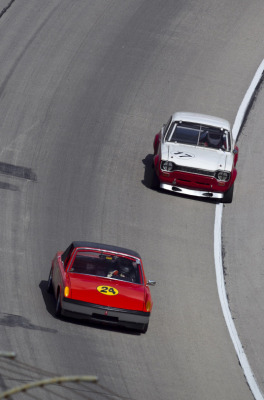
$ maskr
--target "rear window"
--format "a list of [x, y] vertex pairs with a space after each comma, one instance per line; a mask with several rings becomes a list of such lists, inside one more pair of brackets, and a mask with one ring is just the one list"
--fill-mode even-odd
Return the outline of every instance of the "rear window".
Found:
[[72, 266], [69, 272], [74, 273], [91, 275], [115, 279], [141, 284], [142, 282], [141, 265], [137, 259], [108, 253], [93, 252], [87, 251], [78, 251], [76, 255]]

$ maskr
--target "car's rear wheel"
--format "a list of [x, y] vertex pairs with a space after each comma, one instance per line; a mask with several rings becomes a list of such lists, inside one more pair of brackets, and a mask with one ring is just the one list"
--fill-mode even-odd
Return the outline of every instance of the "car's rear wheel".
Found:
[[52, 270], [51, 268], [47, 284], [47, 291], [48, 293], [52, 293], [53, 290], [52, 285]]
[[142, 324], [140, 331], [140, 332], [145, 334], [146, 333], [148, 329], [148, 325], [149, 325], [147, 322], [146, 324]]
[[55, 312], [55, 315], [58, 319], [61, 315], [61, 295], [59, 290], [57, 297]]
[[233, 198], [234, 184], [227, 190], [227, 191], [224, 195], [223, 199], [223, 203], [232, 203]]

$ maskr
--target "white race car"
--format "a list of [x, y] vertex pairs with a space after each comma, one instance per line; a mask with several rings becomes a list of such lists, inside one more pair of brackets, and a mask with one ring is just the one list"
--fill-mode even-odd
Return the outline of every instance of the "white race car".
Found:
[[153, 163], [154, 169], [153, 186], [158, 186], [163, 189], [173, 191], [180, 194], [218, 199], [225, 203], [232, 203], [234, 184], [237, 174], [236, 165], [238, 158], [238, 149], [233, 140], [229, 122], [223, 119], [203, 114], [184, 112], [176, 112], [162, 128], [160, 132], [156, 134], [153, 145], [154, 147], [154, 158]]

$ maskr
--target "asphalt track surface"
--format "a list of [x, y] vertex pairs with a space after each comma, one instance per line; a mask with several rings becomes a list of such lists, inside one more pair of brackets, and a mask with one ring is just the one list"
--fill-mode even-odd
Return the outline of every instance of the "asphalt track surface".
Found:
[[[16, 351], [16, 360], [0, 359], [0, 386], [2, 390], [49, 376], [88, 374], [97, 375], [102, 387], [84, 385], [73, 395], [56, 387], [36, 392], [41, 399], [61, 398], [181, 399], [253, 399], [240, 367], [224, 321], [217, 292], [213, 253], [215, 204], [154, 191], [149, 188], [153, 136], [173, 111], [180, 110], [202, 112], [225, 118], [233, 123], [240, 103], [263, 56], [264, 6], [262, 1], [213, 1], [122, 1], [16, 0], [0, 18], [0, 166], [1, 224], [0, 237], [1, 273], [0, 310], [0, 350]], [[87, 240], [120, 245], [137, 250], [142, 256], [147, 277], [159, 282], [152, 290], [154, 307], [147, 335], [137, 335], [127, 331], [54, 318], [54, 303], [45, 290], [51, 259], [58, 249], [63, 249], [73, 240]], [[256, 195], [253, 180], [262, 161], [261, 113], [256, 102], [238, 142], [240, 147], [239, 174], [232, 205], [224, 206], [223, 227], [227, 288], [238, 331], [259, 384], [263, 386], [262, 345], [263, 306], [261, 287], [262, 224], [260, 218], [262, 187]], [[251, 141], [252, 126], [259, 142], [256, 148]], [[241, 248], [246, 250], [249, 261], [245, 262]], [[1, 10], [10, 2], [0, 0]], [[249, 196], [245, 181], [253, 187]], [[13, 398], [30, 398], [25, 394]], [[249, 175], [247, 164], [254, 170]], [[264, 181], [261, 173], [257, 181]]]

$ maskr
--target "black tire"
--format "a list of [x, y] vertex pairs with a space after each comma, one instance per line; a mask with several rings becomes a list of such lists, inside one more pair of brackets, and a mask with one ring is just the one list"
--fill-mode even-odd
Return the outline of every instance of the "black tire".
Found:
[[55, 313], [55, 315], [58, 319], [61, 315], [61, 295], [59, 290], [56, 302]]
[[147, 322], [146, 324], [142, 324], [142, 326], [140, 330], [141, 333], [145, 334], [146, 333], [148, 329], [148, 325], [149, 325]]
[[227, 190], [228, 191], [224, 194], [223, 201], [221, 202], [226, 203], [232, 203], [233, 198], [234, 184]]
[[152, 169], [151, 184], [150, 182], [151, 188], [151, 189], [155, 190], [159, 190], [160, 188], [160, 183], [155, 171], [154, 167], [153, 165]]
[[52, 293], [53, 292], [52, 279], [52, 270], [50, 270], [50, 272], [47, 284], [47, 291], [48, 293]]

